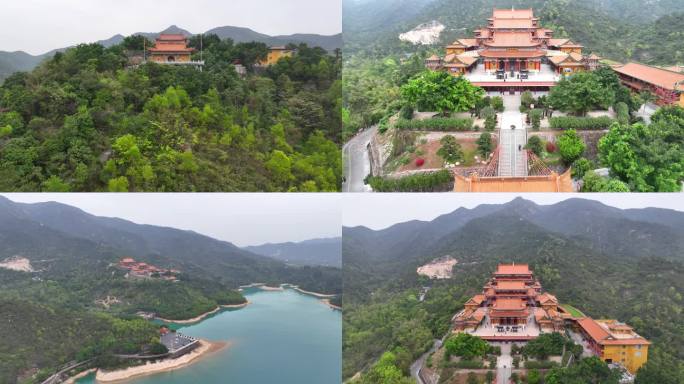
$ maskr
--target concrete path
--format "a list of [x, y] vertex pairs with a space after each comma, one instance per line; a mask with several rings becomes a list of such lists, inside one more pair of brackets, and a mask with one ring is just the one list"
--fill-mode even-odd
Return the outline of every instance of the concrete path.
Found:
[[509, 384], [512, 371], [512, 366], [511, 345], [510, 343], [501, 343], [497, 344], [501, 347], [501, 354], [497, 360], [497, 384]]
[[365, 177], [370, 174], [371, 169], [370, 160], [367, 148], [373, 135], [377, 130], [377, 126], [373, 126], [356, 135], [343, 146], [343, 158], [344, 178], [342, 188], [342, 192], [370, 192], [370, 187], [364, 184]]
[[442, 343], [442, 340], [435, 340], [432, 348], [412, 364], [410, 368], [411, 376], [416, 380], [417, 384], [432, 384], [430, 383], [425, 383], [422, 379], [419, 374], [421, 368], [422, 368], [427, 357], [441, 347]]
[[524, 148], [527, 143], [527, 138], [526, 129], [523, 118], [523, 114], [519, 112], [520, 100], [520, 94], [503, 96], [505, 111], [499, 114], [500, 128], [500, 146], [498, 175], [506, 177], [523, 177], [528, 175], [526, 154]]

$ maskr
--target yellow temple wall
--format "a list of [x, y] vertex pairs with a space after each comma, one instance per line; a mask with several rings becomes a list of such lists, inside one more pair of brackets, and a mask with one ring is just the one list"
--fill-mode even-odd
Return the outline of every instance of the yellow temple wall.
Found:
[[270, 50], [266, 59], [266, 60], [261, 62], [262, 65], [272, 65], [276, 63], [281, 59], [285, 57], [291, 57], [293, 53], [292, 51], [274, 50], [271, 51]]
[[605, 345], [603, 351], [603, 355], [601, 356], [604, 361], [609, 359], [616, 363], [619, 363], [625, 366], [630, 373], [635, 373], [642, 365], [646, 363], [648, 356], [648, 345]]
[[681, 93], [680, 96], [679, 102], [678, 104], [682, 107], [684, 107], [684, 93]]
[[465, 52], [465, 48], [446, 48], [446, 53], [447, 55], [452, 54], [460, 54]]
[[575, 53], [582, 54], [582, 49], [580, 48], [565, 48], [561, 47], [560, 50], [565, 53]]
[[153, 54], [151, 57], [151, 61], [159, 63], [163, 63], [168, 62], [168, 57], [173, 57], [175, 62], [188, 62], [192, 59], [190, 54]]

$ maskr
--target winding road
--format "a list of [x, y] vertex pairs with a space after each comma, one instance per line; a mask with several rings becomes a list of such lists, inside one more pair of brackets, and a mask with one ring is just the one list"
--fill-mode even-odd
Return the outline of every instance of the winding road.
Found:
[[433, 346], [430, 350], [425, 353], [417, 360], [410, 366], [411, 375], [416, 381], [419, 384], [432, 384], [430, 383], [425, 383], [422, 379], [419, 374], [420, 370], [428, 356], [434, 352], [439, 348], [440, 348], [442, 344], [442, 340], [436, 339], [434, 342]]
[[344, 179], [342, 187], [342, 192], [370, 192], [370, 187], [364, 184], [364, 180], [371, 170], [370, 160], [367, 147], [370, 143], [372, 137], [377, 130], [377, 124], [359, 133], [350, 139], [343, 147], [343, 157]]

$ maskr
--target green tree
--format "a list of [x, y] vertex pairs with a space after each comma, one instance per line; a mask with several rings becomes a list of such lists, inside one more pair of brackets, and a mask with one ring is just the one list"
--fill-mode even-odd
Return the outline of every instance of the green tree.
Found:
[[274, 150], [271, 155], [270, 159], [266, 163], [266, 169], [268, 169], [279, 188], [286, 190], [289, 188], [289, 183], [293, 178], [291, 171], [291, 159], [283, 152], [279, 150]]
[[491, 98], [491, 106], [495, 111], [499, 112], [503, 112], [504, 110], [504, 105], [503, 98], [499, 96], [495, 96]]
[[600, 176], [591, 170], [584, 173], [582, 180], [583, 180], [582, 192], [630, 192], [629, 187], [623, 182], [617, 179], [611, 178], [605, 178]]
[[445, 358], [449, 358], [451, 355], [462, 357], [463, 359], [470, 360], [475, 358], [484, 356], [488, 349], [488, 344], [480, 338], [466, 333], [460, 333], [455, 336], [451, 336], [444, 342]]
[[493, 131], [496, 129], [497, 121], [496, 115], [489, 115], [485, 120], [485, 129], [488, 131]]
[[557, 138], [557, 145], [561, 158], [565, 164], [572, 164], [576, 160], [581, 157], [584, 152], [586, 146], [581, 138], [575, 130], [566, 130]]
[[528, 112], [528, 117], [532, 125], [532, 128], [536, 131], [540, 130], [541, 121], [542, 115], [542, 110], [538, 109], [533, 109]]
[[582, 116], [589, 110], [597, 108], [606, 109], [613, 104], [615, 97], [614, 89], [602, 86], [599, 77], [591, 72], [580, 72], [568, 77], [564, 78], [555, 86], [551, 89], [548, 99], [551, 105], [556, 109]]
[[426, 71], [411, 79], [407, 84], [401, 86], [401, 93], [405, 102], [422, 110], [426, 110], [437, 111], [446, 116], [451, 112], [461, 112], [473, 109], [477, 103], [484, 95], [484, 90], [473, 85], [463, 77], [455, 77], [443, 71]]
[[450, 135], [446, 135], [440, 140], [441, 146], [437, 153], [438, 157], [439, 156], [447, 163], [455, 164], [455, 163], [463, 160], [463, 152], [461, 147], [454, 136]]
[[527, 383], [530, 384], [541, 384], [541, 376], [539, 370], [535, 369], [531, 369], [528, 373], [527, 379]]
[[489, 156], [493, 149], [493, 145], [491, 137], [491, 134], [487, 132], [483, 132], [480, 136], [477, 141], [478, 148], [478, 152], [485, 158]]
[[540, 156], [542, 155], [544, 149], [544, 145], [540, 137], [538, 136], [530, 136], [526, 145], [525, 144], [525, 148], [532, 151], [535, 155]]
[[485, 381], [487, 384], [491, 384], [494, 380], [495, 376], [493, 372], [493, 371], [488, 370], [485, 377]]

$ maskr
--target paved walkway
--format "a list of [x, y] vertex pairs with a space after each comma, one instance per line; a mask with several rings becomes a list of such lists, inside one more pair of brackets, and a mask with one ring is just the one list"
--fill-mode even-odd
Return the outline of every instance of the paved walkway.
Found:
[[377, 125], [363, 131], [355, 136], [346, 143], [343, 148], [343, 156], [344, 178], [342, 189], [343, 192], [367, 192], [371, 189], [364, 184], [364, 180], [371, 170], [370, 160], [367, 147], [370, 142], [371, 138], [377, 130]]
[[500, 343], [501, 353], [497, 360], [497, 384], [509, 384], [512, 371], [511, 343]]
[[528, 175], [526, 152], [523, 147], [527, 144], [527, 138], [526, 129], [523, 118], [523, 114], [519, 111], [520, 101], [520, 94], [503, 96], [505, 109], [503, 113], [499, 114], [500, 128], [500, 146], [498, 175], [504, 177], [523, 177]]
[[[495, 72], [487, 73], [484, 68], [484, 64], [479, 64], [470, 72], [465, 74], [465, 78], [472, 82], [504, 82], [504, 79], [497, 79]], [[560, 76], [556, 74], [550, 66], [547, 64], [541, 66], [541, 70], [538, 72], [529, 72], [529, 76], [526, 82], [559, 82]], [[512, 78], [508, 77], [507, 81], [521, 81], [518, 79]], [[506, 77], [510, 76], [510, 71], [506, 73]], [[519, 72], [515, 72], [516, 76]]]

